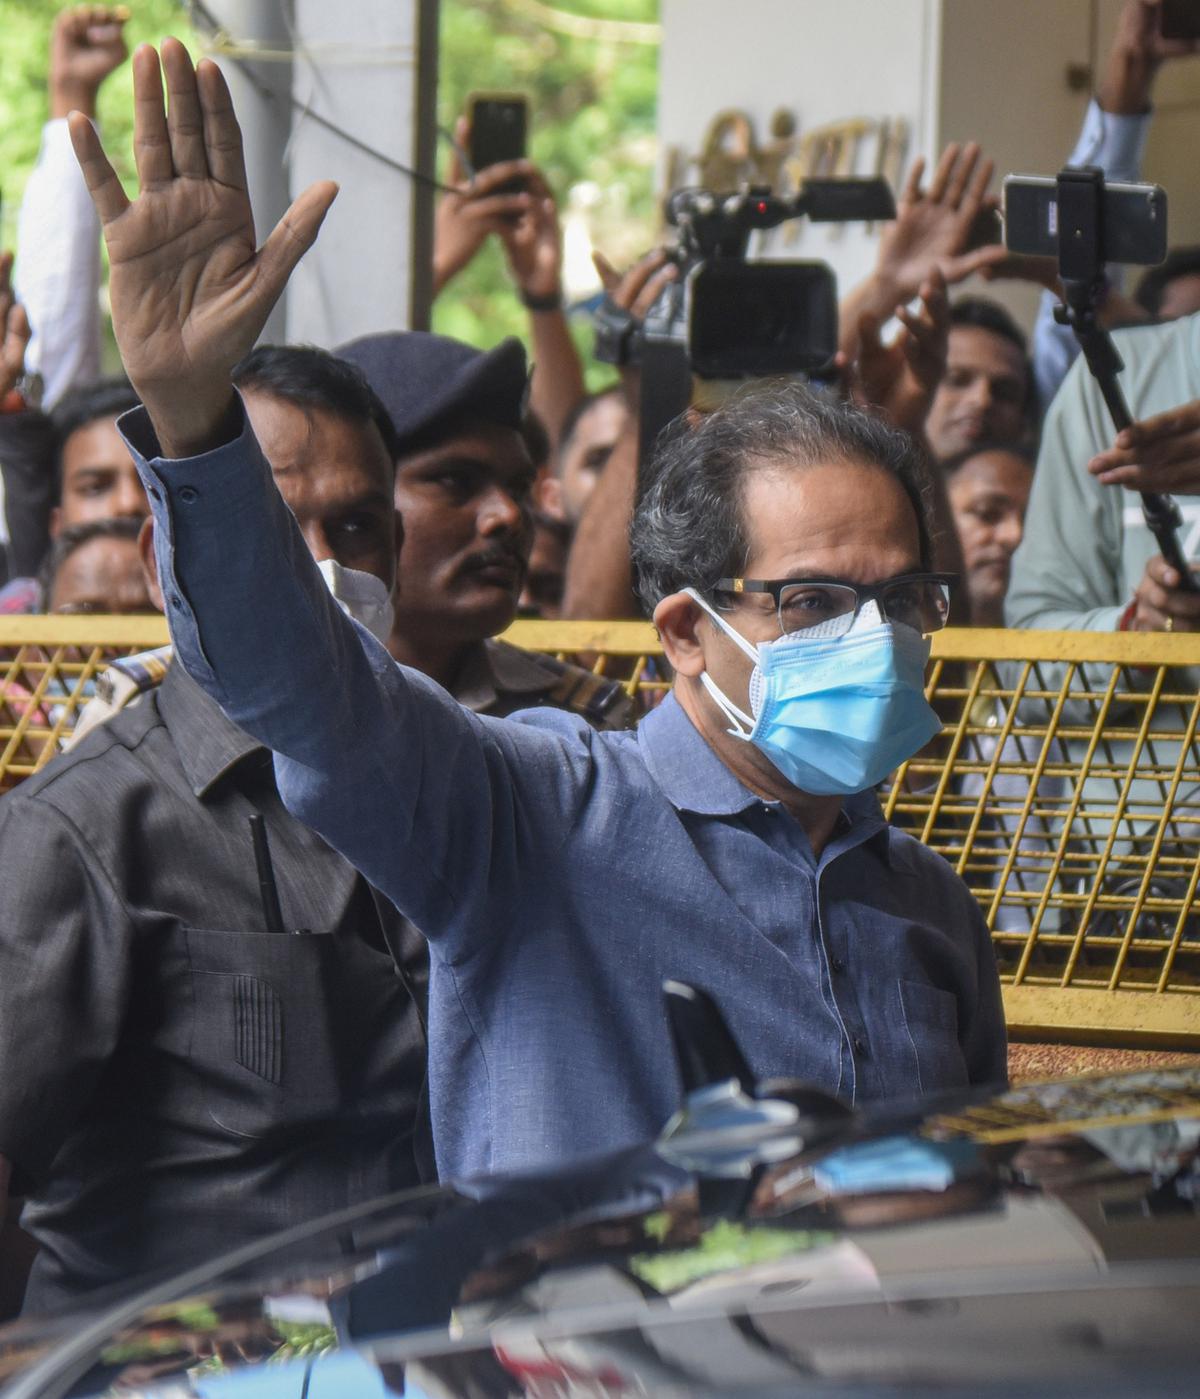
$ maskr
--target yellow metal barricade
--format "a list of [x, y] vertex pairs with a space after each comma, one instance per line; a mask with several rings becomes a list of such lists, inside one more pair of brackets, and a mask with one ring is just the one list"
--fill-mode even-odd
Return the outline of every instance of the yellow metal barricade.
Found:
[[7, 790], [50, 760], [60, 749], [93, 689], [96, 676], [111, 659], [161, 646], [168, 640], [165, 619], [156, 617], [36, 616], [0, 616], [0, 792]]
[[[1099, 1045], [1200, 1047], [1200, 636], [948, 630], [935, 636], [928, 694], [944, 722], [943, 735], [899, 772], [884, 797], [886, 814], [944, 856], [966, 880], [986, 916], [1001, 967], [1010, 1029], [1019, 1037]], [[163, 644], [167, 632], [160, 618], [0, 618], [0, 791], [52, 758], [106, 659]], [[617, 678], [646, 709], [670, 686], [656, 634], [647, 623], [521, 621], [505, 635], [513, 644], [579, 661]]]

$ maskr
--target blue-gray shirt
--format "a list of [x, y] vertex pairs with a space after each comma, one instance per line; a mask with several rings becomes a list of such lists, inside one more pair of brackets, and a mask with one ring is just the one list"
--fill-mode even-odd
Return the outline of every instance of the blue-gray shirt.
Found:
[[278, 787], [289, 809], [340, 851], [427, 935], [431, 950], [429, 1025], [431, 1102], [438, 1166], [444, 1175], [545, 1165], [652, 1136], [678, 1104], [679, 1088], [659, 992], [664, 978], [688, 980], [713, 994], [758, 1076], [794, 1076], [853, 1101], [1005, 1079], [1005, 1035], [999, 986], [987, 929], [972, 895], [942, 859], [884, 822], [871, 792], [847, 801], [841, 827], [817, 859], [795, 819], [746, 789], [712, 751], [673, 698], [650, 714], [635, 733], [596, 733], [577, 717], [541, 709], [505, 721], [474, 716], [422, 674], [400, 667], [333, 603], [248, 427], [238, 440], [200, 458], [165, 462], [140, 409], [121, 420], [152, 501], [160, 573], [178, 658], [235, 722], [275, 750]]

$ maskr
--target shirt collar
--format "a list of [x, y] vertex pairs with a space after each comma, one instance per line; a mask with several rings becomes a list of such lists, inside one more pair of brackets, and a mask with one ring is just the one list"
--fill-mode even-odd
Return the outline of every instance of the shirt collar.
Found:
[[173, 663], [157, 692], [158, 709], [176, 747], [182, 769], [197, 798], [203, 798], [223, 777], [253, 754], [265, 754], [268, 750], [228, 719], [218, 706], [186, 672], [181, 664]]
[[[710, 747], [672, 693], [640, 722], [637, 731], [638, 742], [651, 775], [675, 808], [701, 815], [732, 816], [764, 802], [740, 781]], [[890, 830], [883, 817], [875, 791], [869, 790], [845, 798], [842, 807], [843, 819], [826, 849], [830, 856], [870, 840], [889, 863], [891, 853]]]
[[678, 809], [711, 816], [734, 815], [762, 802], [762, 798], [745, 787], [715, 753], [696, 728], [674, 695], [670, 695], [641, 721], [637, 730], [638, 742], [651, 775], [672, 804]]

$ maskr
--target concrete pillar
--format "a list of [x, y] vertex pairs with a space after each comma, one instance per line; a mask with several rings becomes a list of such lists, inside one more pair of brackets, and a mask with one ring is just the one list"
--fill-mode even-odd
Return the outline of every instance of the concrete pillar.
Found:
[[[293, 195], [317, 178], [333, 178], [342, 188], [318, 241], [293, 276], [288, 296], [287, 331], [289, 341], [332, 347], [361, 334], [407, 328], [427, 312], [427, 296], [412, 276], [416, 247], [428, 261], [427, 225], [431, 206], [409, 177], [323, 126], [316, 118], [325, 118], [377, 152], [407, 167], [433, 158], [428, 124], [431, 96], [417, 80], [423, 61], [432, 88], [436, 66], [436, 8], [417, 0], [376, 0], [372, 3], [330, 4], [328, 0], [294, 0], [295, 16], [290, 184]], [[414, 225], [420, 220], [424, 236], [414, 241]]]
[[[292, 62], [275, 59], [256, 60], [240, 55], [228, 58], [216, 57], [229, 85], [242, 130], [249, 189], [260, 244], [291, 203], [286, 155], [292, 122], [291, 98]], [[279, 54], [290, 51], [292, 36], [292, 0], [206, 0], [206, 8], [235, 44]], [[261, 338], [266, 343], [281, 343], [286, 337], [286, 303], [281, 301], [271, 315]]]

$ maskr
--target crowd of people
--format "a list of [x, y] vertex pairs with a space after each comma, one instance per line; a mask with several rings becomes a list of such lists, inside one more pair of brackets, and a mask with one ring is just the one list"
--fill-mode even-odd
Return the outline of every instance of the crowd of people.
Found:
[[[974, 143], [913, 163], [869, 278], [843, 296], [839, 352], [825, 382], [755, 382], [672, 423], [649, 461], [639, 459], [640, 366], [591, 394], [566, 316], [557, 203], [528, 160], [466, 174], [456, 158], [435, 218], [434, 290], [441, 295], [489, 239], [501, 242], [533, 350], [395, 330], [328, 349], [256, 344], [267, 317], [337, 194], [327, 181], [306, 190], [256, 252], [237, 123], [219, 68], [169, 39], [133, 54], [139, 194], [126, 197], [94, 123], [98, 88], [127, 57], [118, 10], [83, 5], [60, 15], [50, 44], [50, 116], [21, 210], [16, 258], [0, 256], [0, 614], [166, 613], [172, 645], [112, 663], [62, 752], [0, 801], [0, 1204], [17, 1200], [37, 1249], [24, 1305], [37, 1312], [424, 1179], [559, 1163], [650, 1137], [675, 1108], [679, 1092], [659, 996], [666, 977], [696, 983], [716, 999], [758, 1076], [800, 1079], [853, 1102], [1005, 1080], [1007, 1043], [991, 940], [975, 899], [942, 859], [882, 818], [874, 789], [939, 731], [923, 685], [931, 633], [946, 625], [1198, 631], [1200, 599], [1161, 558], [1137, 506], [1137, 489], [1200, 497], [1200, 252], [1179, 248], [1128, 296], [1112, 268], [1100, 314], [1118, 333], [1136, 427], [1115, 436], [1069, 331], [1056, 322], [1057, 269], [972, 238], [993, 200], [993, 165]], [[1155, 0], [1128, 0], [1072, 161], [1137, 179], [1157, 69], [1186, 46], [1161, 40]], [[651, 616], [661, 637], [670, 697], [642, 713], [619, 681], [497, 640], [517, 615], [592, 619]], [[622, 272], [596, 257], [606, 298], [638, 323], [679, 271], [666, 249]], [[957, 287], [1015, 276], [1045, 288], [1030, 339], [1000, 303]], [[122, 376], [101, 378], [101, 233]], [[251, 835], [257, 819], [269, 842], [279, 907], [264, 904]]]

